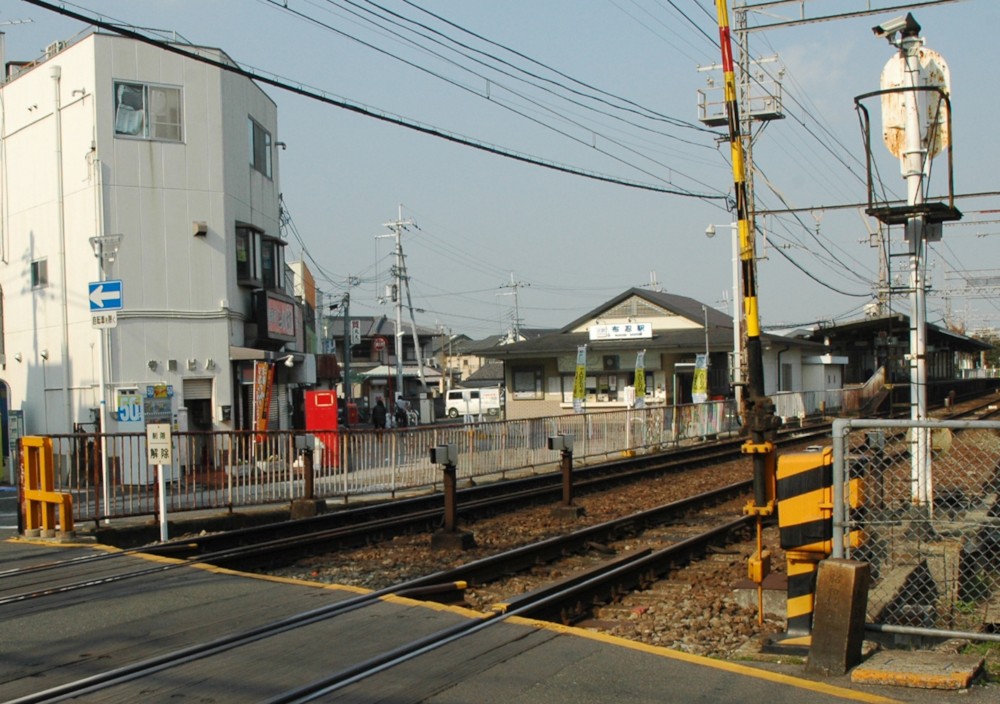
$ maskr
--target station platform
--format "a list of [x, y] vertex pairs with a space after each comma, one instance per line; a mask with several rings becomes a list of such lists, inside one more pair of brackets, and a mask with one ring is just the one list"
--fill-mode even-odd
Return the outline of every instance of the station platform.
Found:
[[[14, 539], [0, 541], [0, 617], [4, 634], [0, 642], [0, 699], [12, 702], [62, 684], [353, 597], [363, 589], [264, 577], [202, 565], [156, 570], [174, 562], [133, 553], [113, 559], [113, 572], [150, 570], [142, 576], [104, 582], [94, 576], [94, 563], [81, 560], [70, 567], [15, 575], [13, 570], [112, 550], [92, 544]], [[996, 688], [974, 688], [957, 693], [852, 683], [849, 675], [825, 679], [806, 677], [801, 664], [728, 662], [690, 655], [569, 627], [515, 618], [359, 681], [318, 700], [332, 702], [531, 704], [618, 702], [768, 703], [939, 702], [958, 696], [964, 702], [995, 702]], [[227, 704], [269, 700], [286, 691], [417, 638], [481, 616], [470, 610], [387, 596], [378, 603], [219, 654], [208, 661], [186, 662], [82, 700], [159, 702], [193, 700]], [[60, 593], [57, 585], [91, 579], [94, 585]], [[9, 595], [47, 589], [45, 596], [9, 601]]]

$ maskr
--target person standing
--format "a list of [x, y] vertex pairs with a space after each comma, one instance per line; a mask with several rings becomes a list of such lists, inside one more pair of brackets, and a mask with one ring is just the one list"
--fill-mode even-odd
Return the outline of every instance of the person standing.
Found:
[[381, 397], [379, 397], [376, 402], [371, 414], [372, 422], [375, 429], [383, 429], [386, 427], [387, 411], [386, 407]]

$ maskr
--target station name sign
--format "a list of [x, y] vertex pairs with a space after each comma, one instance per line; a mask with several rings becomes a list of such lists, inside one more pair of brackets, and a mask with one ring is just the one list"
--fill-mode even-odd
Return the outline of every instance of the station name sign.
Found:
[[647, 322], [628, 322], [609, 324], [595, 325], [588, 327], [590, 341], [624, 339], [652, 339], [652, 325]]

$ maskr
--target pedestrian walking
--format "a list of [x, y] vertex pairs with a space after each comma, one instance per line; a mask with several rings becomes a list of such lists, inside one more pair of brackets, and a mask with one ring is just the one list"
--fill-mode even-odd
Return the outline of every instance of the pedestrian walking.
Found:
[[408, 415], [405, 403], [402, 399], [397, 401], [397, 406], [394, 415], [396, 423], [396, 427], [403, 428], [407, 427], [408, 423]]

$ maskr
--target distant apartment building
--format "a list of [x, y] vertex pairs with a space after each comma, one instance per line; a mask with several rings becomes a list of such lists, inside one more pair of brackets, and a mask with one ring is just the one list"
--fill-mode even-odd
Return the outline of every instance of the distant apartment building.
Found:
[[[39, 61], [6, 64], [0, 91], [0, 302], [2, 306], [2, 386], [8, 411], [25, 433], [67, 433], [75, 429], [138, 430], [145, 398], [156, 396], [177, 427], [202, 430], [251, 427], [255, 361], [273, 366], [272, 427], [288, 427], [291, 390], [315, 380], [311, 316], [302, 314], [315, 295], [293, 287], [280, 233], [277, 105], [252, 81], [216, 66], [132, 39], [92, 31], [71, 43], [55, 43]], [[231, 61], [221, 49], [185, 46], [184, 50], [225, 64]]]

